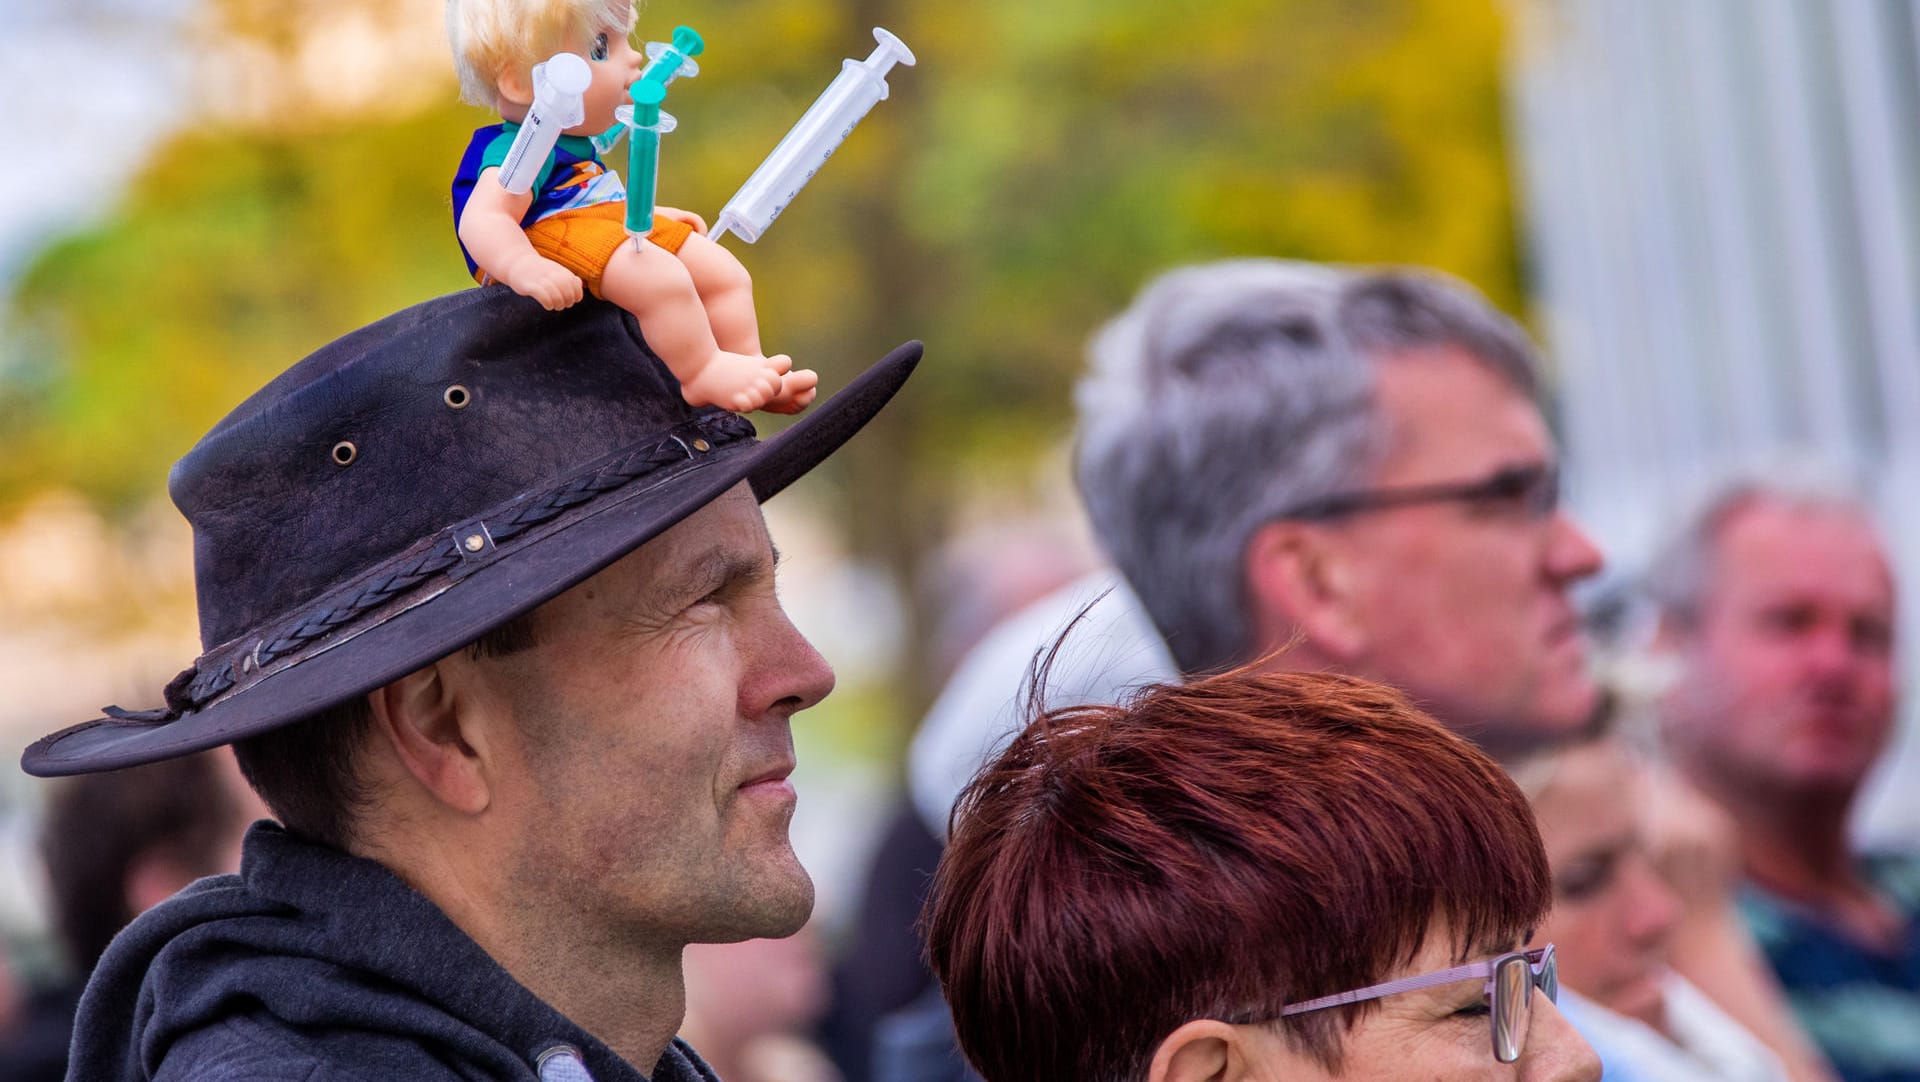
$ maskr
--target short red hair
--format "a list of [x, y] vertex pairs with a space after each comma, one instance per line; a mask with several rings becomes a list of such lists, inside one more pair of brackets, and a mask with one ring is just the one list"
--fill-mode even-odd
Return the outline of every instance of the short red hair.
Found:
[[[1256, 674], [1243, 670], [1176, 686], [1152, 686], [1124, 705], [1060, 709], [1037, 718], [962, 793], [926, 911], [927, 942], [964, 1050], [988, 1082], [1141, 1080], [1160, 1041], [1196, 1017], [1235, 1021], [1276, 1017], [1281, 1005], [1374, 984], [1411, 961], [1433, 927], [1447, 928], [1458, 956], [1516, 947], [1549, 910], [1551, 879], [1528, 802], [1499, 766], [1387, 687], [1354, 678], [1315, 674]], [[1293, 1043], [1337, 1070], [1342, 1033], [1374, 1005], [1364, 1003], [1276, 1022]]]

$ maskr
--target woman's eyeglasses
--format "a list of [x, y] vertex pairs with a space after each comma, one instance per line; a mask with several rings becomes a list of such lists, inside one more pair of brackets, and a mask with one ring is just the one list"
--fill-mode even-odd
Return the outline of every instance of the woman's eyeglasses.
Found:
[[1550, 1002], [1557, 1002], [1557, 967], [1553, 944], [1545, 947], [1503, 955], [1493, 959], [1284, 1006], [1279, 1013], [1286, 1017], [1470, 979], [1484, 979], [1490, 1011], [1493, 1052], [1499, 1063], [1515, 1063], [1525, 1047], [1532, 1014], [1532, 990], [1539, 987]]

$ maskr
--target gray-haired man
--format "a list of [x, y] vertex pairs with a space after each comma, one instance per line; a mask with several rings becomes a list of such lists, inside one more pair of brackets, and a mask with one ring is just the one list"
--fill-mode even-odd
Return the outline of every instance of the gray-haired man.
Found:
[[[1461, 282], [1425, 271], [1352, 269], [1273, 261], [1237, 261], [1176, 270], [1151, 283], [1091, 344], [1091, 370], [1079, 388], [1077, 481], [1098, 538], [1131, 588], [1102, 600], [1056, 658], [1048, 700], [1109, 696], [1134, 683], [1229, 667], [1274, 653], [1272, 665], [1351, 672], [1403, 687], [1439, 718], [1499, 756], [1515, 755], [1578, 728], [1598, 700], [1568, 588], [1600, 567], [1600, 553], [1557, 506], [1557, 452], [1538, 405], [1537, 359], [1524, 331]], [[1097, 591], [1084, 583], [1042, 603], [981, 645], [933, 709], [914, 749], [915, 804], [940, 831], [953, 796], [986, 751], [1017, 728], [1020, 670]]]

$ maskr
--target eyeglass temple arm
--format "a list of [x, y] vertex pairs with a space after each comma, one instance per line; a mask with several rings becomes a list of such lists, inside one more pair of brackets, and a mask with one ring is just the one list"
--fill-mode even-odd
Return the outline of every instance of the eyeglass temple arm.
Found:
[[1289, 1005], [1280, 1010], [1281, 1016], [1289, 1016], [1427, 988], [1471, 978], [1491, 979], [1497, 962], [1483, 961], [1446, 970], [1398, 980]]

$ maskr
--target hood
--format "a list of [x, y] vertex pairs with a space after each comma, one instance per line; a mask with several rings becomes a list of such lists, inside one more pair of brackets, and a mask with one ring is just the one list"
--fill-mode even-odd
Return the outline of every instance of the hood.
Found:
[[[400, 1078], [417, 1067], [454, 1069], [459, 1077], [534, 1081], [543, 1077], [536, 1063], [564, 1046], [578, 1053], [570, 1074], [547, 1069], [545, 1076], [578, 1079], [582, 1063], [594, 1082], [649, 1082], [645, 1076], [519, 983], [432, 904], [380, 864], [295, 838], [264, 821], [247, 832], [241, 873], [199, 881], [136, 920], [112, 943], [89, 983], [78, 1012], [69, 1078], [100, 1082], [147, 1082], [177, 1045], [193, 1040], [197, 1048], [236, 1018], [291, 1036], [289, 1058], [315, 1057]], [[651, 1082], [700, 1082], [714, 1077], [678, 1039], [655, 1067]]]

